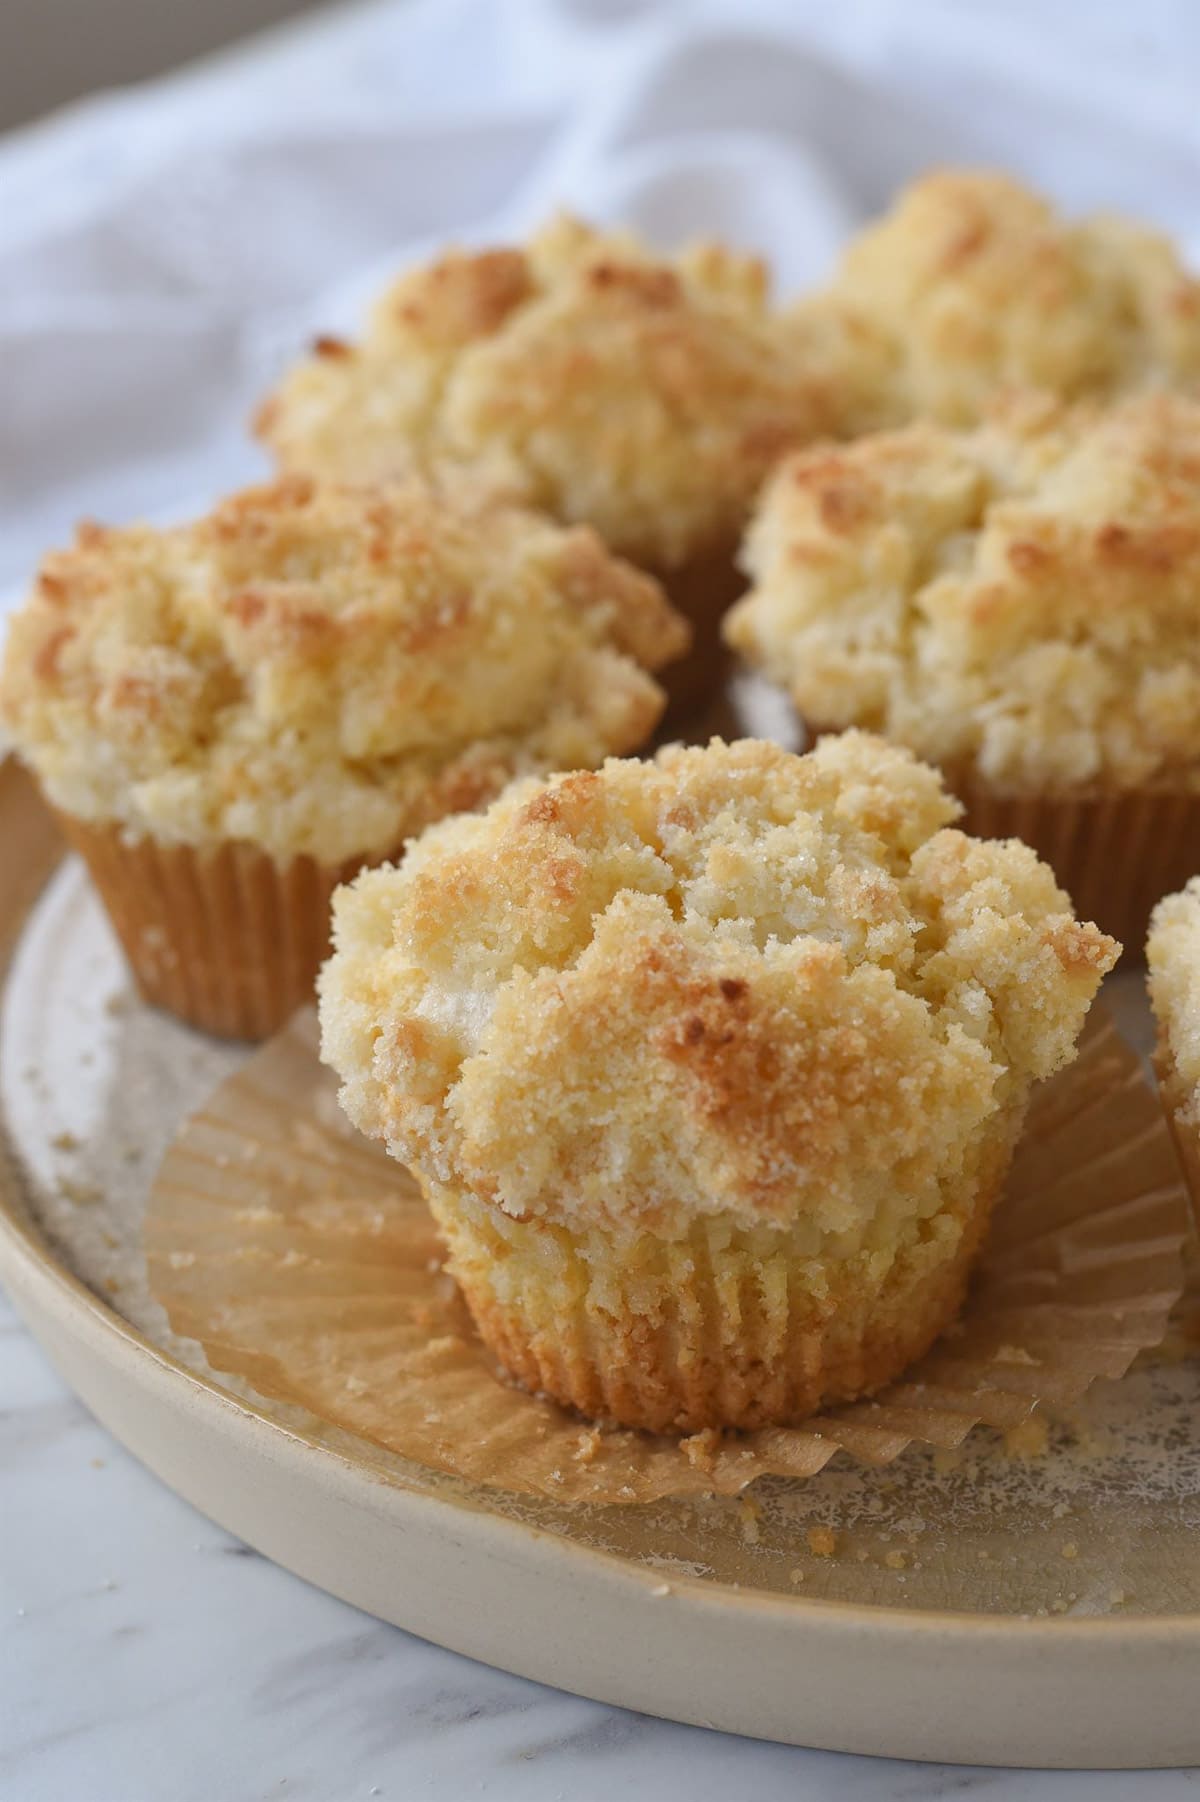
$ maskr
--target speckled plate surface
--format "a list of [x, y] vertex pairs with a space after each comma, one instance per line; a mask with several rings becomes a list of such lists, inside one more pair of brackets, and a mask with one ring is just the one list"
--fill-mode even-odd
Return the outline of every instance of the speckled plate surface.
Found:
[[[0, 830], [5, 872], [0, 912], [4, 981], [0, 1075], [0, 1272], [27, 1321], [72, 1385], [112, 1431], [183, 1496], [267, 1554], [324, 1588], [421, 1635], [504, 1668], [610, 1702], [764, 1738], [908, 1758], [1034, 1766], [1170, 1766], [1200, 1762], [1194, 1695], [1200, 1672], [1200, 1360], [1180, 1353], [1150, 1361], [1119, 1383], [1099, 1384], [1082, 1404], [1015, 1446], [983, 1430], [952, 1455], [915, 1450], [882, 1472], [838, 1460], [807, 1483], [770, 1479], [745, 1498], [603, 1509], [520, 1500], [435, 1474], [212, 1376], [197, 1346], [173, 1338], [145, 1283], [140, 1218], [154, 1166], [178, 1124], [242, 1056], [149, 1013], [130, 994], [121, 960], [80, 866], [67, 862], [21, 775], [0, 765]], [[1149, 1037], [1137, 974], [1111, 984], [1109, 999], [1134, 1043]]]

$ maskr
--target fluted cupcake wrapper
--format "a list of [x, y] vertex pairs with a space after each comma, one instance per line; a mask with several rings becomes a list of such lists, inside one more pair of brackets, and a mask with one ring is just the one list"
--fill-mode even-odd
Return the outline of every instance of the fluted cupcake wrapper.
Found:
[[1078, 1062], [1037, 1091], [958, 1325], [875, 1400], [827, 1409], [798, 1425], [682, 1438], [596, 1425], [507, 1379], [475, 1331], [459, 1292], [444, 1270], [436, 1225], [414, 1180], [348, 1125], [337, 1106], [337, 1079], [317, 1061], [315, 1017], [307, 1009], [210, 1097], [169, 1148], [150, 1199], [144, 1231], [152, 1285], [176, 1332], [200, 1342], [211, 1366], [250, 1384], [260, 1395], [306, 1409], [326, 1426], [383, 1446], [420, 1467], [508, 1491], [562, 1501], [619, 1504], [737, 1491], [765, 1473], [810, 1477], [841, 1450], [871, 1464], [887, 1464], [914, 1442], [956, 1447], [977, 1423], [1013, 1428], [1041, 1401], [1072, 1405], [1098, 1376], [1120, 1377], [1142, 1348], [1160, 1343], [1182, 1282], [1179, 1249], [1187, 1224], [1182, 1184], [1166, 1121], [1136, 1057], [1103, 1017], [1089, 1028]]
[[[750, 1430], [802, 1421], [821, 1407], [873, 1394], [923, 1354], [958, 1312], [1003, 1169], [961, 1214], [935, 1216], [927, 1236], [891, 1261], [860, 1254], [842, 1267], [824, 1264], [820, 1275], [839, 1282], [839, 1293], [814, 1296], [805, 1260], [782, 1234], [735, 1231], [719, 1220], [698, 1220], [683, 1241], [614, 1241], [600, 1230], [583, 1235], [512, 1218], [469, 1195], [429, 1189], [426, 1197], [449, 1252], [447, 1267], [456, 1279], [485, 1346], [521, 1385], [590, 1416], [658, 1432], [699, 1432], [716, 1425]], [[1007, 1167], [1009, 1146], [991, 1164]]]
[[58, 812], [57, 821], [70, 844], [83, 857], [118, 936], [144, 999], [198, 1028], [222, 1037], [254, 1041], [269, 1037], [312, 995], [316, 974], [329, 948], [331, 895], [336, 887], [362, 866], [362, 858], [330, 866], [306, 856], [279, 863], [254, 845], [232, 840], [204, 849], [127, 837], [119, 825], [97, 826]]
[[697, 714], [719, 701], [731, 658], [721, 636], [721, 623], [727, 611], [746, 588], [746, 579], [735, 562], [737, 543], [711, 549], [675, 567], [647, 564], [643, 566], [661, 585], [673, 607], [690, 623], [693, 636], [689, 652], [657, 672], [656, 678], [668, 694], [668, 708], [658, 734], [669, 738], [683, 731], [693, 737]]
[[1021, 838], [1049, 863], [1072, 900], [1077, 917], [1094, 922], [1124, 944], [1128, 957], [1141, 959], [1151, 911], [1163, 895], [1176, 891], [1200, 869], [1200, 794], [1151, 789], [1106, 795], [1098, 793], [1076, 797], [1008, 794], [995, 790], [971, 772], [947, 771], [947, 782], [967, 809], [961, 828], [981, 838]]

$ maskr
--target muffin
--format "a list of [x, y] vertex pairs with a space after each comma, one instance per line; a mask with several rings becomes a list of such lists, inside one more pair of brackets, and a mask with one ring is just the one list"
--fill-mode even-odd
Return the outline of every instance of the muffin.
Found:
[[965, 828], [984, 836], [1020, 836], [1050, 862], [1081, 914], [1140, 948], [1153, 902], [1200, 869], [1200, 401], [1160, 393], [1073, 408], [1039, 397], [998, 404], [985, 424], [968, 432], [929, 423], [794, 455], [767, 488], [744, 548], [753, 586], [725, 623], [730, 644], [788, 691], [812, 731], [854, 725], [880, 731], [940, 766], [967, 807]]
[[650, 578], [612, 557], [588, 528], [564, 529], [519, 508], [413, 479], [375, 490], [289, 478], [230, 497], [207, 519], [170, 530], [81, 528], [74, 548], [47, 557], [25, 608], [13, 620], [0, 682], [0, 715], [72, 843], [88, 862], [145, 998], [212, 1032], [244, 1038], [267, 1035], [306, 997], [328, 944], [329, 897], [337, 883], [363, 864], [398, 854], [406, 838], [437, 817], [491, 800], [513, 775], [599, 761], [643, 742], [660, 716], [664, 696], [648, 672], [687, 646], [687, 630]]
[[[1155, 1059], [1163, 1102], [1172, 1127], [1191, 1194], [1196, 1223], [1200, 1228], [1200, 878], [1195, 878], [1180, 892], [1165, 897], [1155, 910], [1146, 947], [1150, 997], [1159, 1033]], [[1200, 1258], [1194, 1235], [1189, 1260], [1194, 1279], [1200, 1272]]]
[[653, 762], [610, 760], [601, 770], [515, 784], [484, 814], [431, 827], [400, 868], [366, 872], [334, 898], [334, 951], [319, 980], [323, 1054], [342, 1079], [341, 1102], [350, 1119], [416, 1172], [447, 1244], [450, 1265], [486, 1345], [516, 1381], [591, 1415], [661, 1432], [791, 1422], [878, 1388], [924, 1351], [954, 1315], [1019, 1131], [1030, 1085], [1069, 1060], [1088, 1005], [1118, 948], [1093, 926], [1078, 923], [1049, 871], [1024, 845], [979, 843], [946, 826], [959, 810], [933, 770], [869, 735], [830, 737], [804, 758], [755, 740], [662, 750]]
[[521, 249], [449, 253], [405, 276], [379, 300], [360, 344], [323, 339], [260, 408], [256, 428], [283, 467], [342, 478], [371, 479], [449, 459], [471, 466], [493, 484], [562, 521], [591, 523], [613, 550], [654, 574], [695, 629], [694, 653], [667, 676], [671, 692], [693, 702], [714, 687], [720, 666], [719, 616], [742, 587], [733, 558], [754, 492], [781, 450], [833, 428], [836, 410], [817, 345], [803, 355], [783, 337], [768, 307], [762, 263], [707, 245], [665, 261], [629, 235], [603, 235], [572, 219], [559, 219]]
[[1102, 398], [1147, 385], [1181, 386], [1200, 379], [1200, 284], [1185, 270], [1169, 240], [1126, 219], [1104, 215], [1068, 222], [1045, 200], [1002, 174], [954, 170], [930, 173], [904, 190], [890, 213], [852, 239], [827, 290], [804, 299], [790, 315], [801, 348], [823, 339], [831, 375], [845, 400], [841, 431], [855, 433], [927, 417], [956, 426], [977, 423], [991, 400], [1002, 390], [1035, 387], [1068, 399]]

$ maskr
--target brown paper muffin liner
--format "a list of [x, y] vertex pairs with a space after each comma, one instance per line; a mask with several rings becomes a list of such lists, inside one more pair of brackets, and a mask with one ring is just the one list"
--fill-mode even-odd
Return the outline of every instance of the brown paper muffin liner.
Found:
[[1141, 959], [1151, 912], [1162, 896], [1180, 889], [1200, 868], [1200, 793], [1153, 790], [1076, 797], [1011, 795], [997, 792], [970, 773], [948, 771], [946, 780], [967, 808], [961, 828], [981, 838], [1020, 837], [1051, 865], [1080, 918], [1093, 921], [1124, 944], [1128, 958]]
[[741, 1489], [764, 1473], [811, 1476], [841, 1449], [870, 1464], [887, 1464], [913, 1442], [954, 1448], [978, 1422], [1010, 1429], [1040, 1403], [1073, 1404], [1096, 1377], [1124, 1375], [1139, 1349], [1159, 1343], [1181, 1284], [1179, 1248], [1187, 1225], [1183, 1190], [1165, 1119], [1134, 1055], [1105, 1017], [1090, 1022], [1078, 1062], [1037, 1091], [960, 1320], [908, 1374], [871, 1401], [825, 1411], [800, 1426], [675, 1438], [589, 1425], [577, 1415], [504, 1381], [481, 1343], [443, 1263], [436, 1227], [414, 1181], [345, 1123], [336, 1103], [336, 1078], [317, 1061], [315, 1017], [307, 1010], [225, 1084], [185, 1126], [162, 1162], [144, 1229], [152, 1285], [176, 1332], [199, 1341], [213, 1368], [424, 1466], [505, 1490], [573, 1502], [628, 1503]]
[[694, 639], [687, 654], [656, 672], [656, 679], [667, 692], [668, 705], [658, 736], [669, 738], [694, 726], [696, 711], [709, 705], [719, 694], [732, 660], [720, 634], [723, 616], [746, 588], [746, 578], [736, 565], [737, 541], [728, 545], [713, 548], [672, 569], [652, 564], [643, 566], [663, 587], [672, 605], [690, 622]]
[[687, 1238], [669, 1244], [649, 1234], [615, 1248], [609, 1236], [513, 1218], [470, 1195], [429, 1187], [425, 1195], [449, 1255], [447, 1261], [486, 1348], [523, 1387], [595, 1417], [658, 1432], [697, 1432], [713, 1426], [748, 1429], [803, 1420], [823, 1406], [872, 1394], [922, 1355], [960, 1310], [972, 1263], [1007, 1166], [1018, 1122], [1006, 1122], [983, 1149], [984, 1166], [958, 1206], [955, 1198], [882, 1270], [868, 1251], [821, 1269], [830, 1290], [817, 1302], [807, 1272], [813, 1252], [779, 1231], [739, 1229], [720, 1219], [697, 1220]]
[[316, 973], [329, 948], [330, 902], [333, 890], [362, 866], [363, 858], [328, 867], [304, 855], [280, 864], [252, 844], [230, 841], [208, 849], [161, 845], [151, 839], [129, 840], [118, 826], [95, 826], [58, 812], [56, 817], [65, 837], [86, 862], [145, 1000], [208, 1032], [232, 1039], [261, 1040], [276, 1032], [296, 1009], [312, 998]]

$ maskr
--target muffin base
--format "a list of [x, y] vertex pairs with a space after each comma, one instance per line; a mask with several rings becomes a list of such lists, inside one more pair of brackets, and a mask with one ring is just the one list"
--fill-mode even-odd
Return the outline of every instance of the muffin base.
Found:
[[544, 1222], [514, 1219], [472, 1196], [426, 1185], [426, 1196], [449, 1252], [448, 1262], [486, 1347], [516, 1382], [594, 1418], [660, 1433], [797, 1424], [827, 1405], [852, 1401], [884, 1386], [924, 1353], [956, 1315], [1011, 1154], [1007, 1136], [991, 1148], [983, 1183], [965, 1207], [938, 1212], [894, 1256], [861, 1252], [839, 1263], [800, 1257], [788, 1235], [776, 1229], [743, 1229], [715, 1217], [696, 1221], [687, 1239], [669, 1243], [647, 1234], [618, 1246], [602, 1230], [580, 1235]]
[[221, 1037], [257, 1042], [277, 1031], [297, 1008], [312, 999], [316, 974], [329, 948], [331, 896], [335, 888], [371, 859], [359, 858], [331, 867], [303, 855], [281, 864], [253, 845], [232, 840], [204, 849], [127, 839], [119, 825], [96, 826], [60, 813], [55, 815], [68, 842], [83, 857], [124, 950], [142, 998], [193, 1026]]
[[1164, 895], [1180, 889], [1200, 868], [1200, 793], [1148, 789], [1108, 795], [1084, 793], [1076, 797], [1004, 794], [993, 789], [970, 773], [947, 771], [947, 781], [967, 809], [961, 828], [981, 838], [1021, 838], [1050, 864], [1080, 918], [1093, 921], [1125, 946], [1127, 957], [1141, 960], [1152, 910]]

